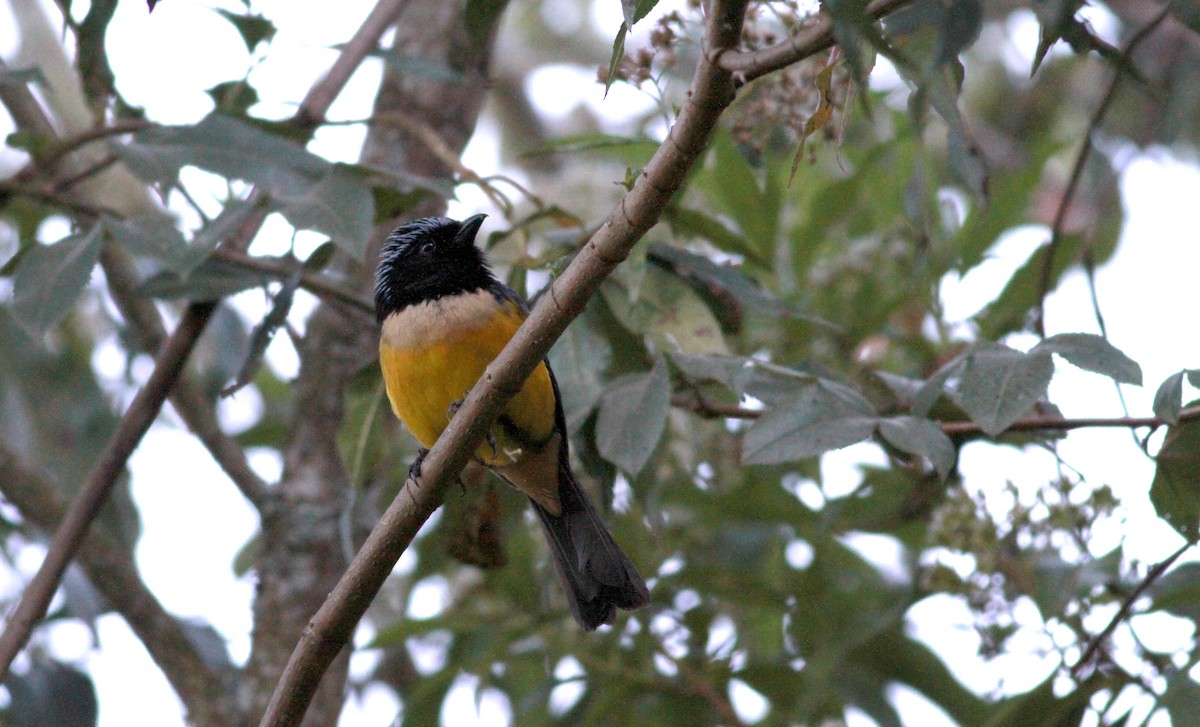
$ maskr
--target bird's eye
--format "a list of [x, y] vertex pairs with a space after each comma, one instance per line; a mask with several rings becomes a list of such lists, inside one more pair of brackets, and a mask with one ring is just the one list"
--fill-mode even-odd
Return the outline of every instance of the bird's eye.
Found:
[[426, 255], [430, 254], [434, 251], [435, 245], [433, 242], [426, 242], [421, 245], [420, 250], [421, 253]]

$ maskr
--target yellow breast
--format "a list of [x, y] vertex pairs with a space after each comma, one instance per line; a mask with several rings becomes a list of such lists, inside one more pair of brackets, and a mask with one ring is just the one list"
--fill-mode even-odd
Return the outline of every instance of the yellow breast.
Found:
[[[390, 402], [395, 413], [424, 447], [431, 447], [450, 420], [452, 404], [462, 399], [515, 333], [525, 315], [512, 301], [500, 301], [485, 290], [410, 306], [385, 319], [380, 344], [380, 362]], [[528, 449], [539, 449], [553, 436], [555, 401], [548, 370], [544, 362], [539, 364], [520, 392], [509, 401], [492, 433], [492, 443], [484, 442], [475, 455], [486, 464], [499, 467], [517, 461]]]

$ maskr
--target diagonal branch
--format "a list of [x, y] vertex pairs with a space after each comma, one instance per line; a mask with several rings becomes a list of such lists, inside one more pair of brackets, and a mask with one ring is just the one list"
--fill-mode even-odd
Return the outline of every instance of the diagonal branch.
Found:
[[[198, 724], [235, 724], [236, 710], [225, 687], [234, 668], [232, 663], [216, 654], [201, 654], [187, 633], [181, 621], [166, 611], [141, 579], [129, 549], [101, 529], [95, 529], [84, 538], [79, 554], [79, 560], [90, 580], [113, 609], [123, 617], [143, 643], [189, 710], [189, 717]], [[0, 444], [0, 492], [21, 512], [23, 517], [44, 531], [51, 532], [62, 519], [67, 508], [56, 487], [42, 475], [22, 465], [14, 454]]]
[[[177, 327], [159, 351], [154, 371], [126, 412], [79, 494], [71, 504], [53, 538], [45, 560], [11, 615], [0, 638], [0, 682], [6, 676], [14, 658], [27, 641], [36, 622], [43, 617], [65, 569], [127, 460], [159, 412], [169, 392], [178, 380], [188, 357], [216, 305], [212, 300], [190, 304]], [[310, 123], [323, 119], [336, 95], [363, 59], [375, 46], [402, 6], [405, 0], [381, 0], [334, 63], [335, 73], [327, 74], [304, 99], [294, 121]], [[0, 100], [14, 103], [10, 110], [19, 124], [27, 114], [32, 124], [40, 123], [31, 110], [41, 108], [26, 87], [0, 83]], [[260, 213], [249, 217], [223, 246], [243, 252], [260, 228], [266, 215]]]
[[[835, 44], [832, 19], [826, 12], [816, 15], [813, 23], [796, 34], [774, 45], [754, 51], [731, 51], [722, 55], [719, 62], [722, 69], [733, 74], [740, 85], [791, 65]], [[879, 19], [913, 0], [875, 0], [867, 5], [866, 14]]]
[[1083, 669], [1092, 662], [1101, 647], [1131, 612], [1135, 602], [1189, 549], [1194, 547], [1194, 543], [1189, 542], [1184, 544], [1164, 560], [1154, 565], [1134, 590], [1124, 599], [1120, 608], [1103, 630], [1090, 640], [1085, 650], [1078, 660], [1070, 669], [1071, 675], [1077, 678], [1081, 676]]
[[388, 508], [335, 588], [309, 624], [293, 652], [260, 724], [274, 727], [299, 723], [328, 665], [341, 650], [394, 565], [426, 519], [437, 509], [451, 480], [468, 462], [470, 454], [497, 416], [502, 406], [517, 390], [605, 278], [628, 255], [632, 247], [655, 222], [705, 148], [721, 112], [733, 101], [735, 89], [731, 74], [719, 66], [719, 58], [739, 41], [746, 0], [716, 0], [710, 7], [702, 59], [691, 84], [687, 100], [667, 138], [608, 219], [541, 298], [522, 327], [473, 388], [446, 429], [425, 458], [419, 484], [410, 480]]
[[[1123, 75], [1120, 68], [1114, 68], [1112, 78], [1100, 103], [1095, 110], [1084, 132], [1082, 145], [1074, 164], [1066, 187], [1063, 192], [1051, 226], [1051, 238], [1046, 247], [1042, 258], [1038, 284], [1036, 323], [1039, 335], [1045, 338], [1045, 300], [1050, 291], [1056, 254], [1064, 238], [1064, 227], [1067, 215], [1079, 184], [1087, 161], [1094, 147], [1092, 139], [1113, 101]], [[1159, 13], [1136, 32], [1126, 44], [1123, 54], [1128, 59], [1140, 43], [1148, 37], [1170, 14], [1172, 7], [1167, 3]]]
[[132, 402], [76, 498], [72, 501], [52, 539], [45, 559], [10, 616], [0, 640], [0, 681], [6, 677], [12, 661], [27, 641], [34, 626], [44, 615], [66, 568], [128, 459], [156, 417], [170, 390], [178, 378], [196, 341], [216, 303], [209, 302], [191, 305], [179, 326], [160, 350], [153, 373]]

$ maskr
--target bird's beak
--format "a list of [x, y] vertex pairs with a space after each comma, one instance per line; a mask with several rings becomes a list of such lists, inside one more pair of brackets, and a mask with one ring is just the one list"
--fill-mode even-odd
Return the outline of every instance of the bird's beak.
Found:
[[461, 247], [470, 246], [474, 245], [475, 238], [483, 222], [487, 216], [486, 214], [478, 214], [462, 221], [458, 232], [454, 238], [454, 245]]

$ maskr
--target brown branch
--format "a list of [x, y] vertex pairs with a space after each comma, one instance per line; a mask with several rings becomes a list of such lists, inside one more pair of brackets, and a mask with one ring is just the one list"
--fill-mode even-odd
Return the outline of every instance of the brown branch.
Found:
[[[734, 75], [739, 84], [743, 84], [793, 64], [834, 45], [836, 41], [833, 34], [833, 20], [825, 13], [819, 13], [811, 24], [782, 42], [759, 50], [747, 52], [729, 51], [722, 55], [719, 61], [721, 68]], [[907, 4], [912, 0], [875, 0], [867, 5], [866, 13], [878, 19]]]
[[1092, 639], [1079, 659], [1070, 669], [1071, 676], [1078, 678], [1083, 668], [1094, 659], [1098, 651], [1116, 629], [1131, 613], [1134, 603], [1189, 549], [1196, 544], [1190, 542], [1184, 544], [1171, 555], [1151, 568], [1145, 577], [1138, 585], [1124, 600], [1120, 608], [1103, 630]]
[[376, 49], [384, 32], [396, 21], [408, 0], [380, 0], [371, 11], [365, 20], [346, 45], [327, 73], [309, 90], [292, 120], [296, 125], [311, 129], [323, 122], [330, 106], [366, 56]]
[[43, 155], [31, 161], [14, 176], [15, 179], [24, 181], [36, 175], [44, 169], [54, 167], [68, 155], [86, 144], [102, 139], [143, 130], [157, 126], [154, 122], [138, 119], [117, 121], [103, 126], [98, 126], [59, 142]]
[[156, 417], [170, 390], [182, 371], [187, 358], [216, 304], [210, 302], [190, 305], [179, 326], [161, 349], [153, 372], [124, 415], [77, 496], [71, 503], [53, 537], [45, 559], [10, 616], [0, 640], [0, 682], [6, 677], [13, 659], [27, 641], [35, 624], [44, 616], [63, 574], [129, 457]]
[[[151, 376], [132, 402], [77, 497], [73, 500], [52, 540], [45, 559], [10, 616], [0, 639], [0, 682], [6, 677], [14, 658], [27, 641], [36, 622], [43, 617], [66, 567], [128, 458], [158, 414], [170, 391], [180, 376], [187, 359], [217, 303], [208, 301], [190, 304], [176, 329], [160, 350]], [[323, 118], [338, 91], [386, 29], [388, 25], [376, 22], [366, 34], [366, 23], [335, 61], [336, 75], [332, 72], [318, 84], [322, 89], [305, 97], [295, 120], [316, 123]], [[0, 83], [0, 97], [18, 122], [28, 121], [34, 131], [54, 133], [37, 101], [24, 86]], [[256, 234], [266, 216], [260, 213], [247, 219], [227, 246], [244, 250]], [[401, 0], [383, 0], [378, 7], [400, 7]], [[374, 10], [369, 19], [378, 19]]]
[[261, 723], [263, 727], [299, 724], [328, 665], [341, 650], [402, 552], [428, 517], [440, 506], [446, 488], [466, 463], [505, 403], [517, 390], [606, 277], [655, 222], [705, 148], [720, 115], [735, 96], [731, 74], [719, 66], [718, 59], [739, 41], [746, 0], [713, 0], [703, 45], [703, 56], [690, 87], [688, 97], [672, 129], [634, 185], [561, 276], [539, 300], [525, 323], [473, 388], [424, 461], [420, 483], [409, 480], [390, 505], [343, 576], [303, 633], [275, 690]]
[[[226, 686], [234, 671], [234, 665], [217, 654], [201, 654], [179, 620], [166, 611], [141, 579], [129, 548], [102, 528], [96, 528], [86, 535], [80, 547], [79, 562], [91, 582], [103, 596], [109, 606], [122, 616], [142, 642], [189, 710], [189, 718], [197, 725], [237, 724], [237, 712]], [[52, 532], [62, 519], [67, 508], [56, 487], [42, 475], [22, 465], [16, 455], [0, 445], [0, 491], [21, 513], [23, 517], [43, 531]]]
[[[248, 501], [261, 511], [270, 493], [269, 486], [251, 468], [244, 451], [220, 426], [211, 402], [184, 376], [177, 383], [170, 397], [172, 404], [188, 428], [202, 443], [216, 462]], [[136, 294], [138, 276], [133, 262], [125, 251], [117, 245], [107, 244], [101, 250], [100, 262], [108, 282], [109, 292], [120, 313], [141, 338], [143, 349], [152, 354], [160, 350], [167, 337], [162, 318], [153, 302]], [[218, 248], [220, 254], [234, 254], [230, 249]]]
[[[1045, 338], [1045, 300], [1048, 295], [1057, 251], [1064, 237], [1064, 226], [1071, 202], [1080, 183], [1085, 165], [1094, 147], [1092, 139], [1113, 101], [1122, 76], [1121, 68], [1114, 68], [1112, 78], [1100, 103], [1094, 111], [1084, 132], [1083, 142], [1060, 200], [1051, 227], [1051, 237], [1044, 252], [1039, 276], [1036, 317], [1036, 323], [1039, 335]], [[1135, 33], [1126, 44], [1123, 54], [1128, 59], [1138, 45], [1151, 34], [1171, 12], [1171, 5], [1167, 3], [1158, 14]]]
[[[997, 437], [1006, 433], [1045, 430], [1057, 430], [1064, 431], [1086, 428], [1135, 428], [1168, 426], [1173, 423], [1158, 417], [1144, 417], [1078, 418], [1070, 419], [1050, 417], [1032, 417], [1014, 422]], [[674, 395], [671, 400], [672, 406], [689, 411], [705, 418], [720, 418], [753, 420], [762, 417], [768, 410], [747, 408], [738, 405], [711, 401], [696, 393]], [[983, 434], [983, 430], [976, 423], [967, 421], [936, 421], [943, 432], [952, 437], [962, 437]], [[1179, 422], [1200, 420], [1200, 406], [1181, 409], [1178, 418]]]

